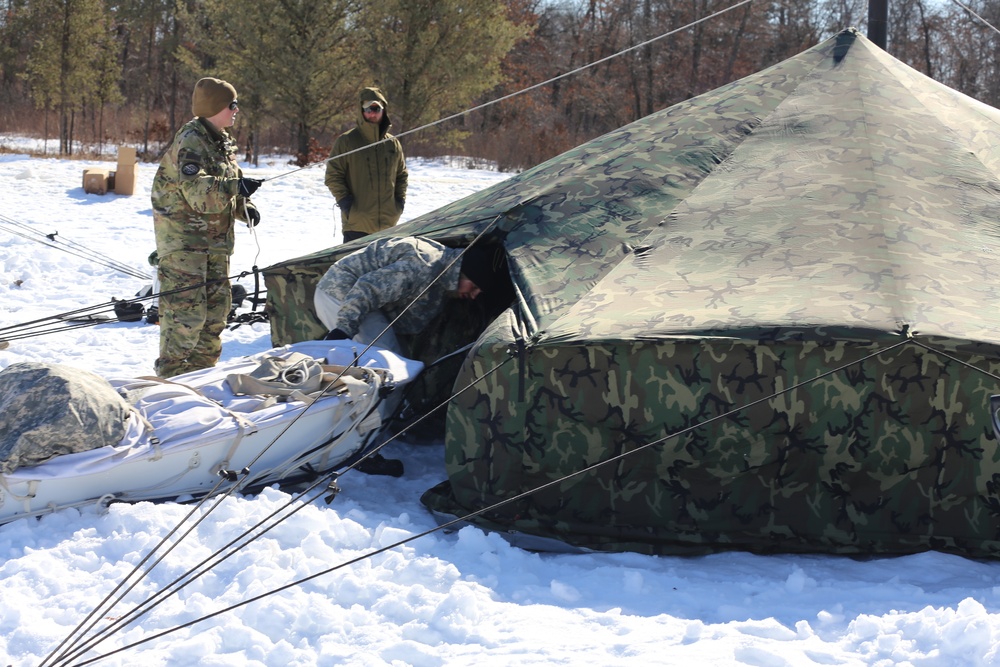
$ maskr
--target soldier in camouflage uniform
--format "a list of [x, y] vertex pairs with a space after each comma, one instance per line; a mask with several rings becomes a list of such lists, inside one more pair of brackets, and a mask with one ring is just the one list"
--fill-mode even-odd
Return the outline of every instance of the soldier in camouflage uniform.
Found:
[[[379, 239], [340, 260], [330, 267], [318, 283], [314, 298], [315, 308], [320, 320], [330, 329], [326, 339], [352, 338], [366, 345], [378, 339], [377, 345], [405, 354], [394, 334], [417, 335], [442, 311], [446, 298], [475, 299], [483, 292], [496, 293], [511, 290], [505, 255], [501, 249], [475, 246], [468, 249], [447, 247], [429, 239], [413, 237]], [[391, 321], [394, 326], [380, 336]]]
[[403, 212], [409, 178], [400, 141], [387, 132], [391, 125], [385, 96], [379, 89], [370, 87], [362, 89], [357, 109], [357, 127], [343, 134], [335, 141], [327, 164], [324, 182], [334, 197], [341, 212], [344, 243], [349, 242], [395, 225]]
[[231, 127], [238, 112], [237, 93], [232, 84], [209, 77], [198, 80], [193, 93], [192, 110], [195, 117], [180, 129], [160, 163], [151, 191], [161, 293], [159, 299], [160, 331], [160, 354], [154, 365], [157, 375], [164, 378], [216, 365], [221, 353], [221, 336], [231, 305], [231, 289], [229, 279], [229, 258], [235, 246], [234, 220], [238, 219], [254, 227], [259, 222], [260, 214], [248, 198], [260, 187], [261, 180], [245, 178], [236, 161], [236, 142], [226, 128]]

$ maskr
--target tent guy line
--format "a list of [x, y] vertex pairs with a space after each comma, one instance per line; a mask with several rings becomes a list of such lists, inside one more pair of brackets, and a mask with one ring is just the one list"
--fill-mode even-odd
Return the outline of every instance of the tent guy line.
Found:
[[[384, 548], [371, 552], [351, 561], [340, 564], [324, 571], [273, 590], [254, 598], [218, 611], [162, 633], [166, 634], [237, 608], [262, 597], [280, 592], [292, 585], [301, 584], [323, 574], [332, 572], [367, 557], [373, 556], [436, 531], [446, 529], [476, 516], [482, 515], [575, 477], [622, 460], [648, 448], [658, 446], [716, 421], [729, 418], [760, 403], [766, 402], [832, 375], [842, 372], [854, 366], [861, 366], [866, 361], [908, 344], [917, 345], [931, 352], [951, 358], [947, 353], [912, 339], [908, 331], [902, 331], [904, 339], [892, 345], [876, 350], [861, 358], [824, 372], [812, 378], [792, 385], [771, 395], [744, 404], [696, 424], [630, 450], [598, 462], [582, 469], [524, 492], [520, 494], [440, 524], [436, 528]], [[329, 485], [335, 484], [335, 480], [344, 474], [347, 470], [335, 472], [315, 481], [307, 488], [294, 496], [284, 505], [277, 509], [270, 515], [250, 528], [223, 548], [210, 555], [197, 565], [183, 574], [166, 587], [122, 617], [96, 637], [90, 639], [91, 643], [69, 658], [80, 657], [81, 652], [92, 648], [148, 611], [163, 600], [155, 601], [160, 597], [166, 598], [175, 593], [199, 576], [203, 575], [238, 551], [242, 547], [261, 536], [311, 502], [319, 498], [325, 491], [319, 493], [304, 502], [299, 502], [325, 482]], [[513, 359], [513, 355], [505, 361], [479, 377], [474, 381], [457, 392], [438, 408], [444, 406], [456, 397], [493, 373], [499, 370], [502, 365]], [[418, 420], [375, 447], [368, 455], [374, 454], [421, 421]], [[276, 519], [270, 526], [265, 525], [279, 513], [294, 504], [298, 505], [285, 516]], [[237, 542], [262, 526], [266, 526], [263, 530], [231, 549]], [[969, 368], [999, 380], [994, 374], [974, 366]], [[121, 650], [144, 643], [153, 637], [145, 639], [123, 648]], [[158, 550], [167, 537], [152, 550], [150, 555]], [[178, 524], [178, 528], [190, 517], [190, 513]], [[121, 600], [123, 595], [105, 611], [105, 613]], [[91, 613], [95, 615], [107, 600]], [[169, 590], [181, 581], [185, 582], [173, 590]], [[213, 563], [207, 564], [211, 559], [216, 559]], [[356, 463], [347, 468], [352, 470]], [[112, 653], [100, 657], [109, 657]], [[195, 525], [203, 520], [204, 515]], [[191, 533], [189, 528], [185, 535]], [[129, 574], [125, 580], [133, 575]], [[157, 562], [162, 561], [162, 556]]]
[[[98, 612], [126, 583], [167, 540], [211, 497], [216, 493], [220, 485], [227, 480], [226, 471], [219, 470], [220, 478], [213, 487], [160, 543], [156, 545], [95, 609], [63, 641], [50, 656], [59, 651], [62, 647], [74, 634], [86, 632], [93, 628]], [[498, 215], [480, 231], [470, 243], [446, 265], [422, 291], [411, 300], [395, 319], [391, 322], [360, 352], [355, 354], [354, 361], [346, 367], [322, 389], [321, 396], [331, 389], [350, 366], [354, 366], [420, 297], [435, 283], [442, 278], [455, 263], [460, 261], [468, 250], [494, 227], [501, 216]], [[230, 495], [244, 483], [249, 475], [251, 466], [265, 454], [269, 448], [303, 416], [308, 412], [311, 405], [307, 405], [303, 411], [297, 414], [241, 472], [243, 478], [238, 481], [230, 475], [228, 479], [235, 482], [218, 498], [213, 506], [186, 531], [183, 536], [147, 569], [146, 574], [168, 554], [174, 547], [212, 512], [224, 498]], [[336, 480], [345, 472], [354, 468], [363, 461], [372, 457], [387, 445], [409, 429], [415, 426], [418, 421], [366, 452], [359, 460], [351, 464], [342, 472], [334, 472], [327, 476], [328, 480], [327, 488], [334, 486]], [[109, 609], [122, 600], [142, 579], [144, 575], [123, 591], [117, 601], [111, 603]], [[505, 364], [506, 360], [472, 383], [470, 387]], [[95, 620], [85, 629], [81, 630], [91, 619]], [[451, 401], [450, 397], [445, 404]]]
[[[510, 357], [455, 393], [444, 402], [370, 450], [361, 458], [341, 470], [318, 476], [304, 489], [290, 496], [286, 502], [218, 550], [209, 555], [158, 591], [91, 637], [85, 636], [100, 621], [99, 614], [107, 615], [118, 604], [186, 537], [211, 514], [216, 507], [240, 485], [236, 484], [226, 490], [192, 525], [129, 586], [112, 600], [168, 540], [183, 527], [210, 496], [204, 496], [132, 569], [62, 641], [38, 667], [44, 667], [65, 664], [76, 659], [147, 613], [199, 577], [207, 573], [243, 548], [327, 493], [342, 476], [425, 420], [432, 413], [498, 370], [514, 357]], [[241, 606], [255, 600], [249, 600], [165, 631], [159, 635], [145, 639], [119, 649], [124, 650]], [[376, 555], [407, 541], [369, 553], [320, 573], [324, 574]], [[275, 594], [293, 585], [298, 585], [320, 575], [316, 575], [263, 594], [255, 599]], [[449, 528], [453, 521], [426, 531], [420, 537]], [[323, 486], [319, 493], [303, 501], [310, 493]], [[119, 652], [115, 651], [95, 658], [100, 659]], [[242, 539], [260, 528], [264, 528], [247, 539]], [[277, 516], [292, 506], [291, 512]]]
[[1000, 35], [1000, 31], [988, 21], [977, 13], [972, 9], [968, 6], [959, 0], [951, 0], [956, 4], [962, 8], [985, 25]]
[[[114, 319], [104, 314], [114, 312], [116, 301], [127, 301], [131, 303], [153, 301], [163, 294], [172, 294], [207, 285], [208, 281], [194, 285], [189, 285], [169, 291], [154, 292], [141, 296], [136, 296], [125, 299], [115, 299], [21, 323], [0, 327], [0, 339], [7, 341], [26, 339], [62, 331], [105, 324], [114, 323]], [[266, 290], [260, 290], [259, 283], [260, 268], [254, 266], [250, 272], [245, 271], [229, 276], [226, 280], [233, 281], [254, 275], [256, 288], [253, 295], [248, 297], [252, 304], [252, 310], [256, 311], [258, 301], [266, 294]]]
[[10, 233], [74, 255], [81, 258], [86, 259], [129, 276], [141, 279], [149, 279], [151, 275], [114, 260], [108, 256], [89, 249], [73, 241], [65, 239], [57, 232], [45, 234], [34, 229], [29, 225], [4, 215], [0, 213], [0, 228]]
[[[640, 43], [626, 48], [616, 53], [586, 64], [554, 77], [484, 103], [394, 135], [395, 140], [473, 113], [548, 85], [663, 39], [715, 18], [749, 3], [754, 0], [741, 0], [740, 2]], [[272, 181], [328, 162], [335, 159], [342, 158], [373, 147], [392, 139], [384, 139], [379, 141], [279, 174], [266, 179]]]
[[[75, 664], [87, 665], [228, 612], [342, 569], [422, 538], [439, 531], [460, 525], [475, 517], [484, 515], [541, 491], [557, 486], [570, 479], [623, 460], [643, 450], [658, 446], [719, 420], [726, 419], [758, 404], [769, 401], [876, 357], [911, 343], [916, 344], [913, 340], [907, 338], [889, 346], [876, 350], [861, 358], [822, 373], [812, 378], [794, 384], [771, 395], [754, 400], [701, 422], [580, 469], [564, 476], [477, 510], [472, 510], [462, 516], [442, 522], [435, 527], [366, 553], [310, 575], [223, 608], [124, 646], [112, 651]], [[502, 364], [490, 370], [495, 373]], [[921, 344], [932, 352], [937, 351]], [[462, 388], [463, 392], [473, 385]]]

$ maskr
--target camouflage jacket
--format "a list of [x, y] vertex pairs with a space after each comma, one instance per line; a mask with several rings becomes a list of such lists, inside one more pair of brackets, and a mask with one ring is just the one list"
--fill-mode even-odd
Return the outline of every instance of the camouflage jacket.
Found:
[[244, 206], [253, 207], [249, 200], [237, 195], [238, 179], [242, 174], [236, 160], [236, 145], [231, 135], [196, 117], [184, 125], [177, 133], [162, 160], [154, 178], [151, 193], [157, 249], [159, 258], [177, 250], [231, 255], [234, 247], [234, 219], [246, 221]]
[[[460, 261], [453, 261], [462, 253], [462, 249], [452, 249], [430, 240], [413, 237], [379, 239], [338, 261], [328, 269], [317, 285], [317, 289], [322, 290], [342, 304], [337, 327], [352, 336], [356, 334], [364, 317], [378, 309], [391, 321], [400, 316], [394, 327], [396, 332], [404, 334], [418, 334], [442, 310], [445, 298], [457, 289], [460, 272]], [[403, 315], [399, 314], [415, 299], [414, 303]], [[426, 292], [416, 299], [426, 287]]]
[[[405, 201], [408, 183], [408, 175], [401, 143], [387, 131], [391, 124], [387, 107], [384, 112], [381, 123], [377, 126], [364, 120], [362, 109], [364, 100], [378, 99], [385, 104], [385, 98], [373, 89], [364, 89], [357, 107], [357, 127], [337, 137], [331, 152], [331, 159], [327, 162], [324, 183], [338, 202], [349, 196], [355, 199], [348, 212], [343, 214], [343, 230], [370, 233], [392, 227], [397, 223], [402, 213], [401, 203]], [[343, 157], [334, 157], [366, 146], [370, 147]]]

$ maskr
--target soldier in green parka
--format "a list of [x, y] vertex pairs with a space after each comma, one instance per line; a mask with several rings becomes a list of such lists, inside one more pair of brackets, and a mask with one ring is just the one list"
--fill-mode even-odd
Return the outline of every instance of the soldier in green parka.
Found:
[[244, 177], [236, 159], [237, 144], [227, 129], [233, 125], [238, 111], [237, 93], [232, 84], [207, 76], [196, 83], [192, 99], [193, 119], [180, 128], [162, 160], [154, 178], [151, 193], [158, 261], [160, 336], [160, 353], [154, 365], [156, 374], [163, 378], [214, 366], [221, 355], [221, 333], [226, 324], [232, 300], [229, 276], [229, 259], [235, 244], [234, 223], [237, 219], [255, 227], [261, 216], [249, 199], [263, 181]]
[[403, 212], [409, 178], [400, 141], [388, 132], [391, 125], [386, 98], [378, 88], [366, 87], [360, 93], [357, 109], [357, 126], [336, 139], [326, 166], [325, 182], [341, 212], [343, 239], [345, 243], [394, 226]]

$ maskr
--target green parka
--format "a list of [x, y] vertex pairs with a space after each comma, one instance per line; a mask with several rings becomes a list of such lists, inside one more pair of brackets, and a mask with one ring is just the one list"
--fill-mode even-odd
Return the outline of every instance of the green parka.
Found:
[[[341, 204], [352, 198], [348, 209], [341, 208], [344, 231], [371, 233], [394, 226], [401, 216], [407, 192], [408, 174], [400, 141], [387, 132], [391, 125], [386, 99], [379, 89], [369, 87], [362, 90], [356, 107], [357, 127], [341, 135], [334, 143], [326, 169], [324, 182], [337, 202]], [[379, 126], [366, 122], [362, 110], [373, 99], [383, 104], [384, 111]], [[335, 157], [346, 153], [351, 153], [342, 157]]]

